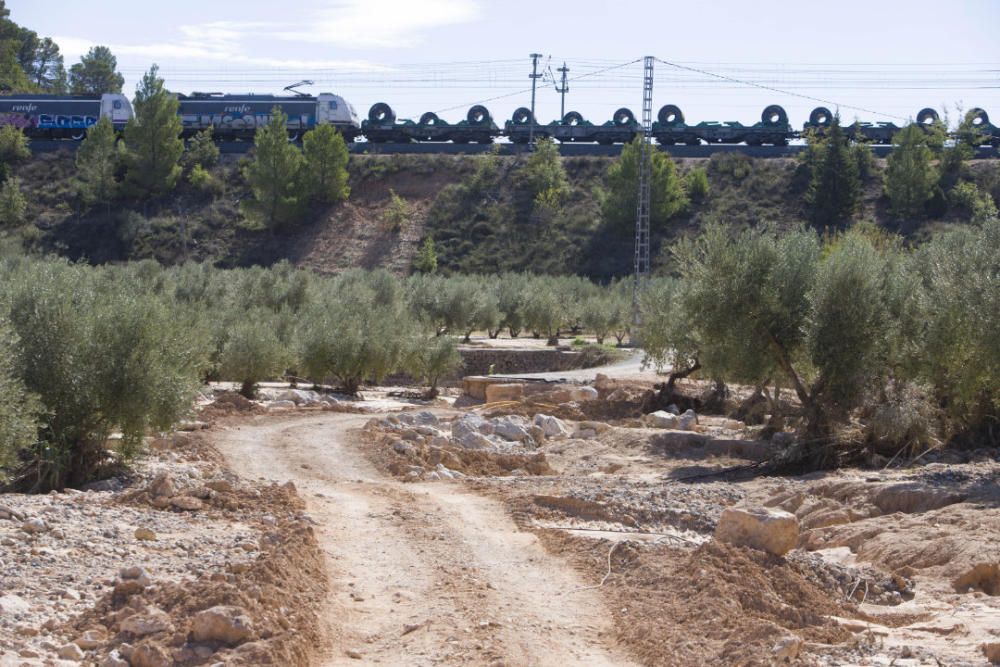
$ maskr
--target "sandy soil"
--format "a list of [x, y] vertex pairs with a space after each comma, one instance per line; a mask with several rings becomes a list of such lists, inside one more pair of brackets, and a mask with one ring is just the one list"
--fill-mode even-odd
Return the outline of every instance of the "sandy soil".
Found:
[[327, 555], [334, 588], [327, 613], [332, 643], [326, 665], [351, 664], [355, 659], [392, 664], [628, 665], [632, 662], [615, 646], [611, 616], [600, 596], [561, 560], [548, 554], [533, 533], [519, 530], [500, 502], [471, 492], [454, 483], [405, 484], [377, 470], [365, 458], [357, 431], [370, 417], [325, 413], [319, 415], [255, 420], [218, 433], [214, 441], [236, 471], [245, 476], [293, 481], [307, 501], [308, 509], [317, 522], [317, 537]]

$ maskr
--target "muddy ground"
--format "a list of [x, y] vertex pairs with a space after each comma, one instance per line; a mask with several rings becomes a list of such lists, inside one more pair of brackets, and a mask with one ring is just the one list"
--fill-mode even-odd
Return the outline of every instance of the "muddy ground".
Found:
[[[199, 431], [157, 439], [132, 476], [92, 492], [0, 497], [0, 664], [195, 665], [236, 664], [322, 665], [359, 664], [408, 665], [983, 665], [1000, 658], [1000, 469], [996, 451], [965, 452], [904, 468], [836, 471], [796, 477], [762, 475], [760, 465], [777, 445], [731, 419], [703, 415], [685, 430], [654, 428], [636, 412], [643, 383], [603, 385], [597, 398], [572, 387], [486, 406], [451, 393], [433, 405], [371, 391], [363, 402], [270, 394], [254, 405], [230, 396], [202, 401]], [[798, 545], [783, 557], [712, 539], [719, 516], [728, 507], [780, 508], [797, 516]]]

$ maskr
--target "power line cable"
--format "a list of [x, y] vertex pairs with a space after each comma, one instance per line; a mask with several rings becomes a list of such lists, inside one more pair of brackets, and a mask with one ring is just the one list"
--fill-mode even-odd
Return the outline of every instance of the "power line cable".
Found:
[[806, 99], [824, 104], [872, 114], [885, 116], [905, 121], [909, 119], [897, 115], [884, 113], [865, 108], [841, 103], [781, 89], [723, 75], [697, 68], [690, 67], [657, 58], [660, 63], [679, 69], [686, 70], [721, 79], [782, 94]]

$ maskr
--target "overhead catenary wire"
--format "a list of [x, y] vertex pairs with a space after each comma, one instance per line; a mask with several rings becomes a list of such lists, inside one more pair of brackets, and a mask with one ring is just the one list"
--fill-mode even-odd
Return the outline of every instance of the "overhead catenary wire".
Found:
[[[464, 104], [454, 106], [437, 111], [434, 113], [442, 113], [468, 107], [473, 105], [485, 103], [501, 99], [531, 92], [531, 87], [524, 90], [517, 91], [487, 99], [479, 100]], [[573, 77], [568, 78], [567, 81], [572, 82], [578, 81], [585, 78], [620, 69], [640, 62], [643, 59], [639, 58], [628, 62], [621, 63], [583, 74]]]
[[687, 66], [657, 58], [660, 63], [679, 69], [686, 70], [748, 86], [758, 88], [785, 95], [792, 96], [842, 108], [899, 119], [906, 122], [907, 118], [893, 114], [885, 113], [862, 107], [842, 103], [765, 85], [750, 81], [715, 73], [707, 70]]

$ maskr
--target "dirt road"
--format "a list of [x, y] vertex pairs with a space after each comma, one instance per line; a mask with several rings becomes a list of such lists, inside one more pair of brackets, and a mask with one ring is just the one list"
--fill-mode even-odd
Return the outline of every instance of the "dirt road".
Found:
[[325, 412], [320, 415], [263, 420], [216, 434], [215, 442], [235, 470], [246, 477], [293, 481], [307, 502], [334, 583], [327, 615], [332, 642], [326, 665], [377, 663], [389, 665], [471, 664], [536, 665], [632, 665], [613, 644], [610, 616], [595, 591], [588, 588], [565, 563], [545, 552], [533, 534], [519, 531], [498, 502], [464, 490], [460, 483], [405, 484], [379, 473], [362, 455], [352, 432], [371, 417]]

